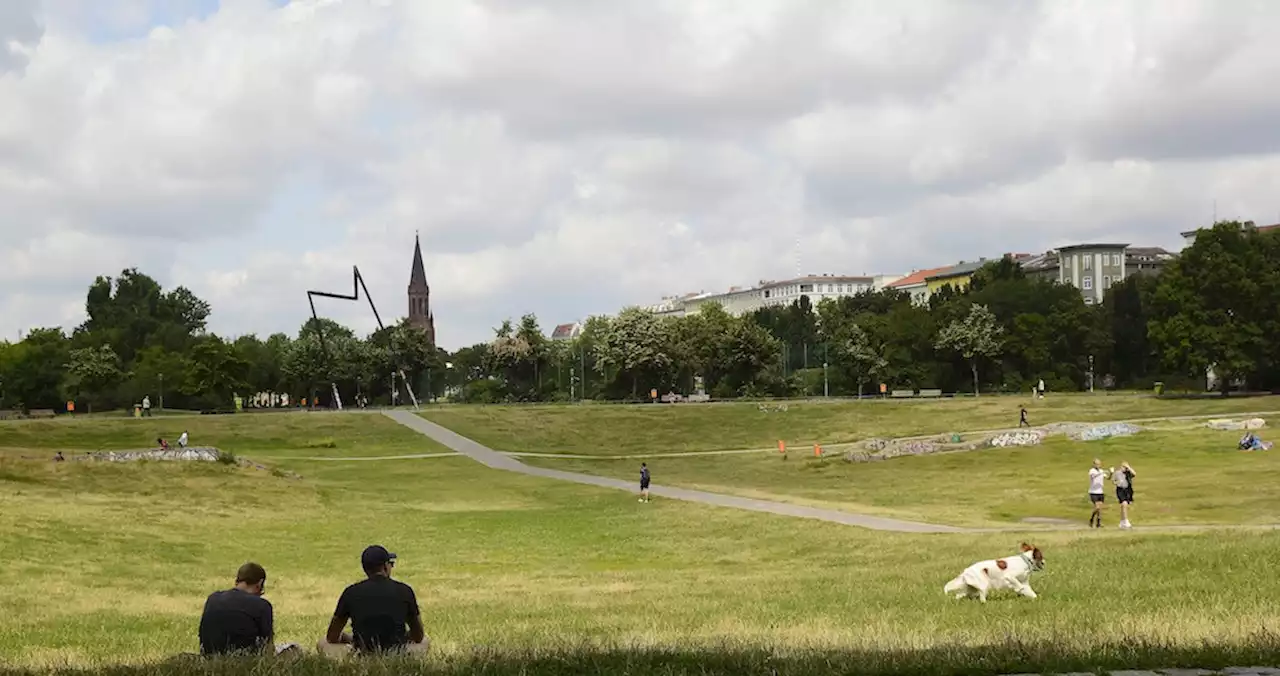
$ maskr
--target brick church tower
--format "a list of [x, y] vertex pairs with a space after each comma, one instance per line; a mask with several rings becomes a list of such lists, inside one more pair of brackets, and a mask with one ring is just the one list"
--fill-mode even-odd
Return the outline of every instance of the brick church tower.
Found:
[[426, 278], [420, 245], [417, 235], [415, 235], [415, 245], [410, 277], [407, 293], [409, 309], [408, 318], [410, 326], [425, 332], [431, 345], [435, 346], [435, 338], [434, 317], [430, 305], [430, 289]]

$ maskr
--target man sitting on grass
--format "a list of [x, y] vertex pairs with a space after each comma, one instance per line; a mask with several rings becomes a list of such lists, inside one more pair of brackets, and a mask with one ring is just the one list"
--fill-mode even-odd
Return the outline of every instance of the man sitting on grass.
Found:
[[199, 638], [202, 655], [246, 653], [270, 654], [273, 650], [273, 605], [262, 597], [265, 592], [266, 573], [263, 567], [251, 562], [243, 564], [238, 570], [234, 588], [227, 590], [214, 592], [208, 598], [204, 607], [199, 627]]
[[[324, 655], [339, 656], [352, 652], [368, 654], [401, 653], [424, 653], [430, 642], [426, 639], [415, 594], [410, 586], [390, 578], [397, 557], [378, 544], [365, 548], [360, 561], [368, 578], [346, 588], [340, 597], [325, 638], [318, 643], [318, 650]], [[348, 619], [352, 625], [351, 636], [343, 632]]]

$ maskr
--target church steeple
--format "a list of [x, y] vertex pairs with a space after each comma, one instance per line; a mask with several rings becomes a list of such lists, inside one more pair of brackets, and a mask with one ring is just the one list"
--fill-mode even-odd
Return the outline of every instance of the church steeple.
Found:
[[415, 244], [407, 293], [408, 299], [408, 317], [410, 326], [426, 332], [430, 344], [435, 345], [434, 317], [430, 305], [430, 289], [426, 276], [419, 238], [415, 232]]

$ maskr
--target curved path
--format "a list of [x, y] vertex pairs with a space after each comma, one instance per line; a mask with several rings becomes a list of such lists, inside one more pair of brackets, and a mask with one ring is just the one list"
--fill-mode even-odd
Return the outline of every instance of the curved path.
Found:
[[[815, 519], [877, 530], [917, 533], [949, 533], [980, 532], [976, 530], [855, 514], [844, 512], [672, 487], [653, 486], [650, 492], [656, 496], [794, 517]], [[512, 457], [489, 448], [408, 411], [387, 411], [387, 417], [491, 468], [524, 474], [637, 493], [637, 486], [630, 482], [610, 478], [529, 466]]]
[[[793, 517], [807, 518], [877, 530], [908, 533], [987, 533], [1086, 530], [1084, 525], [1067, 525], [1014, 527], [970, 528], [933, 524], [851, 513], [835, 510], [672, 487], [651, 486], [651, 494], [674, 499]], [[530, 466], [506, 453], [496, 451], [409, 411], [383, 411], [388, 418], [428, 437], [445, 446], [490, 468], [535, 476], [637, 493], [637, 485], [631, 482], [605, 477]], [[1240, 525], [1177, 524], [1157, 526], [1138, 526], [1133, 530], [1150, 531], [1190, 531], [1236, 529], [1280, 530], [1280, 524]], [[410, 457], [442, 457], [455, 455], [451, 453], [434, 453], [415, 456], [385, 456], [381, 458], [359, 458], [363, 460], [394, 459]], [[327, 460], [338, 460], [338, 458], [316, 458]]]

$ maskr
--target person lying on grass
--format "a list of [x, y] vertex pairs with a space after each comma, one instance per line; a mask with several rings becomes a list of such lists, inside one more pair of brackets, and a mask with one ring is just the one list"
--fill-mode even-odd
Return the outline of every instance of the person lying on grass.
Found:
[[[346, 588], [340, 597], [326, 635], [317, 645], [318, 650], [324, 655], [339, 656], [350, 653], [424, 653], [429, 646], [422, 623], [415, 593], [410, 586], [390, 578], [397, 557], [378, 544], [365, 548], [360, 561], [368, 578]], [[348, 635], [343, 631], [349, 619], [353, 631]]]

